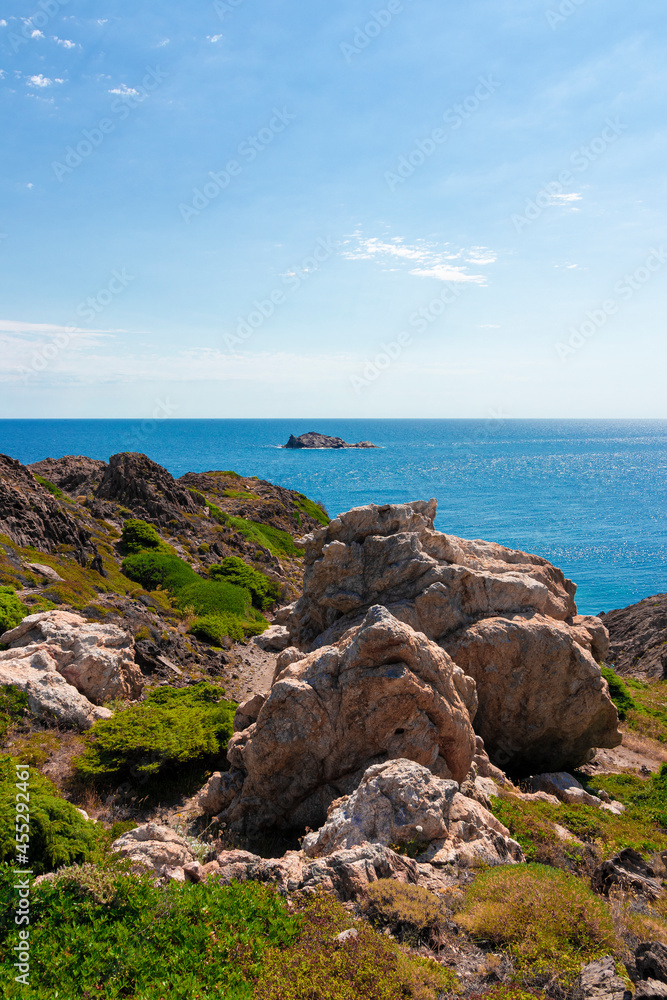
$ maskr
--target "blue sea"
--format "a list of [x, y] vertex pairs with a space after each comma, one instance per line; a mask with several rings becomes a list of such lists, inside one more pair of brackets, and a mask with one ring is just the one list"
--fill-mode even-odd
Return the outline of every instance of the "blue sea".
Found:
[[[143, 451], [177, 477], [188, 471], [230, 469], [296, 489], [323, 503], [332, 516], [357, 505], [438, 498], [437, 529], [466, 538], [483, 538], [542, 555], [560, 567], [578, 586], [579, 611], [594, 614], [634, 603], [644, 597], [667, 590], [667, 421], [583, 420], [164, 420], [148, 421], [118, 420], [0, 420], [0, 451], [25, 463], [75, 453], [106, 460], [119, 450]], [[347, 441], [372, 440], [378, 450], [287, 451], [280, 448], [290, 436], [311, 430], [342, 437]]]

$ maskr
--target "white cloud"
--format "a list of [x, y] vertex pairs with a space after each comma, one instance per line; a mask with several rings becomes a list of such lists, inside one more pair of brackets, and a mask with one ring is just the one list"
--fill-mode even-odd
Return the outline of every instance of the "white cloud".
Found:
[[0, 19], [0, 27], [4, 27], [7, 26], [7, 21], [3, 19]]
[[126, 84], [121, 84], [120, 87], [114, 88], [109, 90], [108, 93], [124, 96], [139, 96], [139, 91], [133, 88], [128, 87]]
[[212, 35], [206, 36], [209, 41], [213, 43], [216, 43], [223, 38], [223, 34], [215, 34], [217, 35]]
[[435, 278], [440, 281], [486, 283], [486, 278], [482, 275], [469, 273], [466, 265], [471, 264], [475, 266], [491, 264], [496, 261], [496, 254], [485, 247], [474, 247], [469, 250], [455, 250], [448, 243], [441, 247], [420, 239], [415, 245], [406, 245], [402, 238], [396, 237], [389, 242], [376, 238], [365, 238], [358, 232], [344, 242], [348, 249], [342, 251], [342, 256], [352, 260], [375, 260], [385, 265], [385, 270], [399, 270], [386, 265], [400, 263], [409, 263], [413, 264], [408, 273], [420, 277]]
[[26, 186], [27, 186], [28, 189], [32, 189], [34, 186], [35, 185], [31, 182], [28, 182]]
[[0, 69], [0, 79], [2, 79], [6, 76], [6, 72], [4, 70]]
[[156, 48], [164, 47], [169, 44], [171, 40], [167, 38], [162, 40], [156, 44]]
[[53, 81], [49, 78], [45, 77], [41, 74], [29, 76], [27, 85], [33, 87], [44, 88], [52, 85]]
[[56, 36], [52, 39], [58, 44], [62, 46], [67, 49], [71, 49], [76, 47], [76, 43], [68, 39], [62, 39]]
[[560, 193], [551, 195], [550, 202], [553, 205], [565, 207], [571, 207], [571, 211], [580, 211], [572, 204], [582, 200], [582, 194], [573, 192], [569, 193]]
[[43, 38], [45, 37], [43, 32], [37, 29], [33, 30], [30, 37], [33, 38]]

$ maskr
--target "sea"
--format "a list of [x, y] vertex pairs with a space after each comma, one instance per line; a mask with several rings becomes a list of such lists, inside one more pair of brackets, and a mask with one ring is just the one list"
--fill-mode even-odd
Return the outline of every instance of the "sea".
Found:
[[[48, 457], [82, 455], [105, 460], [119, 451], [142, 451], [177, 477], [189, 471], [233, 470], [244, 476], [256, 476], [303, 493], [324, 505], [331, 516], [368, 503], [395, 503], [435, 497], [438, 503], [437, 529], [460, 537], [486, 539], [543, 556], [561, 568], [578, 585], [577, 600], [580, 613], [593, 614], [628, 605], [650, 595], [667, 591], [667, 420], [508, 420], [491, 418], [487, 420], [345, 420], [341, 419], [219, 420], [0, 420], [0, 451], [27, 464]], [[312, 430], [354, 442], [368, 439], [378, 447], [373, 450], [284, 450], [288, 437]]]

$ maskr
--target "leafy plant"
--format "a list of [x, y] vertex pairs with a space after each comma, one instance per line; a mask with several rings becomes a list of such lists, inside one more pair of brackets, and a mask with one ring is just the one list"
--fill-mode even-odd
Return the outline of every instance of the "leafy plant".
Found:
[[85, 778], [105, 781], [122, 775], [148, 778], [184, 765], [190, 765], [217, 758], [223, 752], [232, 733], [236, 703], [225, 700], [223, 688], [203, 682], [181, 689], [164, 686], [151, 691], [144, 701], [116, 712], [112, 718], [96, 722], [86, 736], [87, 747], [73, 762], [76, 773]]
[[281, 597], [281, 588], [278, 582], [271, 580], [268, 576], [250, 566], [238, 557], [231, 556], [226, 558], [219, 564], [209, 567], [209, 577], [213, 580], [224, 580], [249, 591], [252, 596], [253, 606], [262, 610], [267, 610]]
[[198, 578], [191, 566], [175, 554], [156, 552], [143, 551], [124, 558], [122, 565], [122, 571], [130, 579], [140, 584], [147, 590], [155, 590], [160, 587], [174, 593]]
[[602, 675], [608, 684], [611, 698], [618, 711], [619, 719], [625, 720], [629, 711], [637, 707], [635, 702], [628, 688], [622, 679], [610, 667], [602, 666], [601, 671]]
[[16, 627], [30, 612], [23, 602], [16, 596], [14, 588], [7, 586], [2, 586], [0, 589], [0, 635]]
[[61, 489], [51, 482], [40, 475], [33, 472], [34, 479], [56, 498], [61, 499], [66, 499], [65, 495]]
[[399, 939], [415, 946], [422, 944], [428, 945], [437, 943], [449, 919], [449, 914], [442, 901], [432, 893], [420, 886], [402, 883], [392, 879], [381, 879], [370, 884], [368, 889], [364, 907], [373, 924], [382, 929], [386, 927]]
[[28, 713], [28, 696], [13, 685], [1, 685], [0, 690], [0, 742], [4, 741], [11, 727], [24, 718]]
[[125, 521], [121, 537], [121, 544], [123, 552], [129, 555], [138, 553], [145, 550], [166, 551], [172, 551], [162, 540], [154, 527], [141, 519], [132, 518]]
[[240, 642], [249, 635], [261, 634], [267, 628], [267, 622], [256, 612], [260, 620], [242, 619], [234, 614], [215, 613], [196, 618], [189, 627], [188, 633], [203, 641], [219, 648], [227, 636], [235, 641]]

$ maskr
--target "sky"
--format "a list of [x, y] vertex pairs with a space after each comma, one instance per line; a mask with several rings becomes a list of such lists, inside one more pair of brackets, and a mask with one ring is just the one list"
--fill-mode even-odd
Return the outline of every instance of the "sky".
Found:
[[667, 64], [665, 0], [352, 0], [307, 4], [277, 0], [207, 0], [193, 4], [75, 0], [8, 0], [0, 19], [0, 78], [3, 140], [0, 167], [0, 417], [573, 417], [667, 417], [666, 360], [667, 200], [665, 196]]

